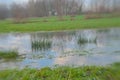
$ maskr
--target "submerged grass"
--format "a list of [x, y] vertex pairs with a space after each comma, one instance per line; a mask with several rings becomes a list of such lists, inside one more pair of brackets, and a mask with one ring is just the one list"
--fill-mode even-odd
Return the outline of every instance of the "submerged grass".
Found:
[[51, 69], [53, 68], [49, 68], [47, 67], [39, 70], [37, 69], [31, 69], [15, 70], [4, 70], [0, 71], [0, 80], [120, 80], [120, 71], [119, 66], [120, 68], [120, 63], [116, 63], [110, 66], [104, 67], [100, 66], [102, 67], [98, 66], [87, 66], [72, 68], [74, 67], [58, 67]]
[[37, 41], [33, 41], [32, 44], [32, 49], [36, 51], [41, 50], [49, 50], [47, 49], [51, 48], [52, 42], [48, 40], [39, 40]]
[[88, 39], [83, 37], [82, 39], [81, 35], [78, 40], [78, 44], [83, 45], [87, 43], [96, 43], [97, 39], [98, 38]]
[[6, 51], [1, 51], [0, 54], [0, 59], [14, 59], [18, 57], [18, 52], [14, 51], [8, 51], [4, 52]]
[[[65, 20], [64, 21], [60, 21], [56, 18], [58, 17], [49, 17], [47, 18], [47, 22], [42, 21], [45, 19], [43, 18], [30, 18], [28, 21], [28, 23], [24, 23], [23, 25], [23, 23], [15, 24], [10, 20], [8, 20], [0, 21], [0, 30], [1, 34], [3, 32], [25, 32], [40, 31], [49, 31], [64, 30], [82, 29], [98, 28], [105, 28], [116, 27], [120, 27], [120, 17], [103, 18], [93, 19], [85, 19], [84, 15], [79, 15], [81, 16], [76, 16], [74, 20], [71, 21], [69, 17], [65, 17]], [[31, 23], [29, 23], [29, 21], [34, 21]]]

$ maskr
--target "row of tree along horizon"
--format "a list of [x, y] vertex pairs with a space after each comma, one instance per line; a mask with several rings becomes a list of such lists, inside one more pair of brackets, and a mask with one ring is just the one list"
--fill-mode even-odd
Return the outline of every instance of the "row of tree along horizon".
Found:
[[9, 7], [5, 4], [0, 4], [0, 19], [12, 18], [17, 22], [18, 22], [23, 19], [25, 18], [32, 17], [43, 17], [54, 16], [58, 16], [60, 20], [61, 18], [62, 20], [62, 16], [69, 15], [73, 16], [82, 14], [101, 13], [108, 13], [119, 12], [120, 10], [120, 0], [30, 0], [26, 3], [22, 4], [18, 4], [13, 2]]

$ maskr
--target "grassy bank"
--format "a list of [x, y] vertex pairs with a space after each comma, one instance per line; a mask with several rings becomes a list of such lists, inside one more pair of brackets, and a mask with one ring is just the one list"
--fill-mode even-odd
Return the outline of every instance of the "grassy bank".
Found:
[[116, 27], [120, 27], [120, 17], [115, 17], [107, 18], [109, 17], [104, 18], [92, 19], [85, 19], [84, 16], [77, 16], [74, 18], [76, 19], [71, 21], [69, 17], [65, 17], [65, 20], [61, 21], [59, 21], [57, 17], [51, 17], [47, 18], [47, 22], [44, 21], [44, 18], [36, 18], [28, 19], [26, 23], [22, 23], [16, 24], [14, 23], [10, 20], [8, 20], [0, 21], [0, 32], [25, 32], [40, 31], [47, 31], [62, 30], [66, 30], [81, 29], [99, 28], [103, 28]]
[[15, 70], [6, 70], [0, 71], [0, 80], [120, 80], [120, 63], [116, 63], [108, 67], [104, 67], [90, 66], [74, 68], [70, 67], [58, 67], [53, 69], [49, 68], [44, 68], [40, 70], [35, 69], [31, 69]]
[[15, 51], [11, 51], [3, 52], [5, 51], [2, 52], [1, 50], [0, 55], [0, 59], [14, 59], [18, 57], [18, 53]]

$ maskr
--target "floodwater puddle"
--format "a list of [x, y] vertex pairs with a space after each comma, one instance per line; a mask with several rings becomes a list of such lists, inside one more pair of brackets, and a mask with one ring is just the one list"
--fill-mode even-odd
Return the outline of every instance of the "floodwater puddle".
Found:
[[21, 60], [4, 61], [0, 60], [0, 69], [19, 68], [26, 68], [24, 67], [36, 68], [51, 67], [55, 65], [72, 65], [76, 66], [89, 65], [105, 65], [120, 61], [120, 29], [118, 28], [113, 29], [112, 27], [112, 29], [108, 29], [92, 30], [86, 30], [68, 31], [48, 32], [44, 32], [24, 33], [12, 33], [0, 34], [0, 51], [5, 51], [14, 50], [18, 51], [19, 55], [25, 56], [23, 57], [25, 58], [21, 58]]

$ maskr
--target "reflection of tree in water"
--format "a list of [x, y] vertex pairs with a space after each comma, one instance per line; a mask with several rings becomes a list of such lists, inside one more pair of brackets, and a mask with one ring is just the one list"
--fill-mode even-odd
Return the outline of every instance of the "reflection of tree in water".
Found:
[[69, 32], [65, 31], [66, 32], [54, 32], [48, 33], [50, 32], [46, 33], [37, 33], [31, 34], [31, 47], [32, 53], [36, 53], [41, 54], [46, 56], [47, 54], [47, 56], [52, 55], [57, 56], [61, 56], [68, 55], [64, 53], [77, 49], [76, 48], [75, 46], [76, 44], [76, 31]]
[[41, 34], [37, 33], [35, 33], [31, 35], [31, 47], [33, 52], [45, 51], [50, 49], [52, 45], [52, 41], [50, 39], [51, 36], [47, 35], [49, 34], [45, 34], [39, 33]]
[[72, 49], [72, 47], [70, 47], [72, 44], [74, 40], [75, 36], [75, 31], [72, 31], [68, 32], [70, 31], [67, 31], [63, 32], [58, 32], [54, 34], [54, 38], [53, 38], [54, 40], [53, 44], [54, 42], [53, 50], [60, 56], [64, 56], [67, 51]]

